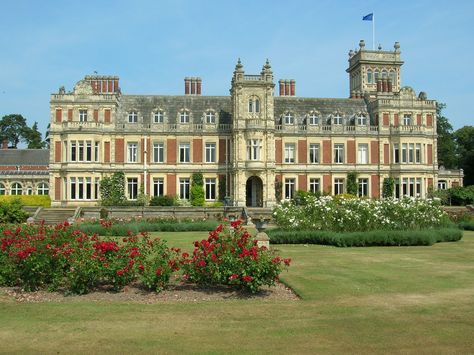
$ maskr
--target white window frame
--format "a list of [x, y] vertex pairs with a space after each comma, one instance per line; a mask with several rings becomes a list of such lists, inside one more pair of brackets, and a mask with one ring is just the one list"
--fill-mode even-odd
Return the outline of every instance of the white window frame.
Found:
[[369, 163], [368, 150], [369, 152], [368, 144], [367, 144], [362, 143], [358, 144], [358, 164], [367, 164]]
[[309, 124], [312, 125], [318, 125], [319, 123], [319, 117], [318, 115], [314, 113], [310, 113], [308, 117], [309, 119]]
[[295, 197], [296, 179], [294, 178], [285, 178], [284, 187], [284, 197], [286, 200], [290, 200], [294, 198]]
[[206, 124], [215, 124], [216, 122], [216, 115], [212, 110], [208, 110], [205, 115], [206, 119]]
[[138, 163], [138, 143], [136, 142], [128, 142], [127, 145], [127, 162], [130, 163]]
[[163, 196], [164, 194], [164, 178], [160, 177], [154, 177], [153, 180], [153, 196]]
[[367, 125], [367, 117], [365, 115], [361, 114], [357, 116], [357, 125], [363, 126]]
[[310, 143], [309, 148], [309, 162], [312, 164], [319, 164], [320, 162], [320, 144], [316, 143]]
[[164, 114], [162, 110], [156, 110], [153, 115], [154, 123], [164, 123]]
[[257, 139], [249, 139], [247, 142], [247, 156], [248, 160], [254, 161], [258, 161], [261, 159], [262, 141], [263, 140]]
[[368, 178], [359, 178], [358, 181], [358, 196], [361, 197], [368, 197], [369, 195], [369, 183]]
[[216, 161], [216, 143], [212, 142], [207, 142], [209, 143], [205, 143], [205, 162], [208, 163], [215, 163]]
[[216, 200], [216, 179], [214, 178], [206, 178], [205, 181], [205, 199], [208, 201], [212, 201]]
[[334, 195], [344, 194], [344, 178], [335, 178], [334, 181]]
[[408, 126], [412, 125], [412, 119], [411, 114], [404, 114], [403, 121], [403, 125]]
[[295, 163], [296, 159], [295, 149], [295, 144], [293, 143], [285, 143], [284, 150], [284, 162], [287, 163]]
[[23, 187], [21, 183], [15, 182], [11, 185], [11, 195], [22, 195], [23, 193]]
[[293, 125], [294, 123], [295, 116], [290, 112], [286, 112], [284, 115], [284, 121], [285, 125]]
[[334, 145], [334, 163], [337, 164], [343, 164], [345, 160], [344, 157], [344, 144], [342, 143], [337, 143], [335, 144]]
[[153, 163], [164, 163], [164, 143], [162, 142], [154, 142], [153, 145]]
[[[49, 195], [49, 186], [48, 184], [44, 182], [40, 182], [37, 187], [37, 194], [40, 195]], [[1, 196], [1, 192], [0, 194]]]
[[136, 177], [131, 177], [127, 178], [127, 196], [129, 200], [136, 200], [138, 196], [138, 178]]
[[320, 182], [320, 178], [310, 178], [309, 183], [309, 190], [310, 192], [315, 193], [320, 192], [321, 188]]
[[128, 114], [128, 123], [137, 123], [138, 121], [138, 112], [136, 111], [130, 111]]
[[179, 181], [179, 198], [183, 200], [188, 200], [190, 197], [190, 178], [180, 178]]
[[181, 124], [185, 124], [190, 123], [190, 116], [188, 111], [186, 110], [182, 110], [180, 113], [180, 122]]
[[181, 142], [180, 144], [179, 142], [179, 151], [178, 149], [179, 155], [179, 162], [182, 163], [190, 163], [190, 158], [191, 154], [190, 149], [190, 143], [185, 142]]
[[341, 115], [337, 114], [333, 116], [333, 124], [336, 125], [342, 125], [343, 121], [343, 117]]
[[79, 112], [79, 121], [82, 122], [87, 122], [87, 116], [88, 114], [87, 109], [80, 109]]
[[7, 193], [7, 191], [5, 185], [2, 183], [0, 183], [0, 195], [6, 195]]

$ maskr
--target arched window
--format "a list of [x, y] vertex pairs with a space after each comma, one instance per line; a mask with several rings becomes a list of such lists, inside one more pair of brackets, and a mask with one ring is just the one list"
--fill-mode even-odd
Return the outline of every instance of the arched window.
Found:
[[11, 195], [22, 195], [22, 185], [19, 183], [13, 183], [11, 189]]
[[253, 113], [253, 99], [249, 99], [248, 104], [248, 111], [249, 113]]
[[391, 80], [393, 85], [397, 84], [396, 83], [396, 73], [394, 71], [390, 71], [389, 76], [389, 77]]
[[251, 97], [248, 102], [248, 112], [251, 113], [259, 113], [260, 111], [260, 101], [258, 97]]
[[6, 189], [4, 184], [0, 183], [0, 195], [6, 195]]
[[258, 98], [256, 98], [254, 102], [255, 102], [255, 112], [258, 113], [260, 112], [260, 102]]
[[49, 185], [43, 182], [39, 184], [38, 185], [37, 194], [40, 195], [48, 195], [49, 193]]
[[387, 72], [388, 71], [384, 70], [382, 72], [382, 78], [385, 79], [388, 77]]
[[379, 78], [379, 73], [377, 69], [374, 73], [374, 80], [376, 83]]
[[373, 84], [374, 81], [373, 74], [372, 70], [369, 69], [367, 72], [367, 83], [369, 84]]

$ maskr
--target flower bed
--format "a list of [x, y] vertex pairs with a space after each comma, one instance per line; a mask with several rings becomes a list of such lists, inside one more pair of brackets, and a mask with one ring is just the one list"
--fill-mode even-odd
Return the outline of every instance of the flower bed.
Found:
[[449, 220], [446, 214], [441, 208], [438, 201], [409, 198], [373, 200], [357, 198], [345, 198], [326, 196], [319, 197], [311, 196], [305, 196], [299, 204], [292, 202], [286, 202], [274, 208], [274, 217], [277, 224], [281, 229], [302, 230], [320, 230], [338, 232], [348, 232], [382, 230], [419, 230], [442, 227], [448, 225]]
[[202, 285], [230, 285], [256, 292], [263, 285], [273, 285], [284, 267], [288, 266], [290, 261], [281, 258], [265, 248], [259, 248], [246, 231], [240, 227], [239, 222], [234, 222], [230, 228], [221, 225], [209, 234], [209, 239], [195, 243], [195, 249], [192, 257], [177, 248], [168, 248], [165, 241], [158, 238], [152, 239], [144, 232], [138, 235], [131, 233], [120, 241], [89, 235], [65, 223], [52, 227], [41, 225], [24, 225], [13, 228], [0, 225], [0, 286], [19, 286], [26, 290], [48, 289], [53, 290], [61, 289], [71, 293], [82, 294], [87, 293], [99, 286], [110, 285], [115, 290], [121, 290], [124, 286], [138, 282], [151, 290], [160, 291], [167, 285], [172, 274], [183, 268], [185, 273], [184, 279]]

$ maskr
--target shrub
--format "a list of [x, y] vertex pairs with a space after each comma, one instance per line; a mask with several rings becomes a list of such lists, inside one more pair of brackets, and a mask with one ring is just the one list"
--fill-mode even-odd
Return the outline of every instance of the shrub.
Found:
[[176, 198], [175, 196], [165, 195], [163, 196], [154, 196], [150, 201], [150, 206], [176, 206], [177, 204]]
[[449, 219], [437, 201], [406, 198], [400, 200], [394, 199], [371, 200], [346, 196], [324, 196], [319, 198], [312, 196], [306, 196], [300, 206], [293, 202], [285, 202], [274, 209], [274, 219], [279, 227], [285, 229], [313, 229], [340, 232], [368, 231], [373, 230], [399, 230], [422, 229], [446, 226]]
[[103, 177], [100, 181], [101, 199], [101, 204], [104, 206], [116, 206], [123, 205], [126, 200], [125, 193], [125, 174], [120, 171], [119, 172], [115, 172], [110, 176]]
[[474, 231], [474, 220], [472, 221], [464, 221], [458, 224], [461, 229]]
[[456, 187], [449, 189], [448, 190], [450, 202], [453, 205], [465, 205], [474, 204], [474, 185], [469, 185], [471, 186], [463, 187]]
[[290, 259], [283, 259], [264, 247], [258, 247], [256, 242], [251, 237], [241, 226], [241, 221], [236, 221], [231, 223], [232, 230], [222, 225], [210, 232], [208, 239], [194, 242], [195, 247], [192, 256], [183, 253], [181, 262], [185, 279], [191, 282], [204, 285], [229, 285], [243, 288], [253, 293], [258, 291], [262, 285], [274, 285], [284, 267], [290, 265]]
[[380, 246], [402, 246], [425, 245], [432, 245], [439, 242], [459, 241], [462, 237], [462, 231], [456, 228], [445, 228], [441, 229], [437, 229], [410, 231], [381, 231], [359, 232], [336, 232], [312, 230], [267, 230], [272, 244], [314, 244], [331, 245], [339, 247], [357, 247]]
[[352, 171], [347, 174], [347, 193], [352, 195], [357, 196], [358, 192], [357, 173], [358, 172]]
[[194, 173], [192, 176], [191, 186], [190, 193], [190, 202], [192, 206], [204, 206], [205, 202], [204, 194], [203, 179], [202, 173]]
[[5, 201], [0, 201], [0, 224], [5, 223], [21, 223], [25, 222], [28, 217], [28, 213], [23, 209], [23, 204], [21, 199], [14, 198], [16, 199], [12, 199]]
[[51, 199], [49, 195], [4, 195], [0, 196], [0, 203], [3, 202], [10, 202], [14, 200], [20, 200], [24, 206], [25, 206], [51, 207]]
[[382, 195], [385, 198], [389, 198], [393, 197], [395, 180], [394, 179], [393, 177], [387, 177], [389, 178], [385, 178], [383, 182]]
[[166, 285], [172, 272], [178, 269], [178, 250], [168, 249], [164, 241], [157, 239], [150, 239], [145, 232], [140, 235], [130, 235], [123, 239], [121, 243], [108, 239], [100, 239], [96, 236], [90, 236], [78, 230], [74, 229], [66, 223], [52, 227], [46, 227], [42, 225], [24, 226], [13, 229], [4, 228], [0, 241], [0, 285], [18, 286], [28, 290], [34, 290], [46, 288], [53, 290], [60, 287], [69, 292], [81, 294], [87, 293], [99, 284], [110, 285], [117, 291], [136, 280], [140, 280], [146, 287], [159, 291]]

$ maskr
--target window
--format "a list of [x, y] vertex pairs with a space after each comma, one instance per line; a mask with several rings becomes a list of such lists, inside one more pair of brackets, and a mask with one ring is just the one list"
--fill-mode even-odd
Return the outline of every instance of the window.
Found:
[[315, 193], [321, 192], [320, 191], [320, 179], [318, 178], [310, 178], [309, 186], [310, 188], [310, 192]]
[[13, 183], [11, 189], [11, 195], [22, 195], [22, 185], [19, 183]]
[[409, 186], [410, 196], [413, 197], [415, 196], [415, 178], [410, 178], [409, 181]]
[[[44, 183], [40, 183], [39, 185], [38, 183], [37, 194], [40, 195], [48, 195], [49, 193], [49, 188], [48, 184]], [[1, 196], [1, 191], [0, 194]]]
[[247, 141], [247, 156], [248, 160], [252, 160], [257, 161], [255, 160], [260, 160], [261, 150], [262, 146], [261, 145], [261, 140], [257, 139], [252, 139]]
[[78, 196], [77, 194], [78, 199], [84, 199], [84, 178], [82, 177], [78, 177], [77, 180]]
[[77, 199], [76, 198], [76, 178], [72, 177], [70, 179], [70, 198], [73, 200]]
[[138, 193], [138, 178], [127, 178], [127, 187], [128, 199], [133, 200], [137, 199]]
[[180, 113], [180, 123], [189, 123], [189, 114], [186, 110], [182, 110]]
[[335, 180], [334, 178], [334, 194], [336, 195], [343, 194], [344, 192], [344, 179], [340, 178], [336, 178]]
[[294, 115], [292, 113], [288, 112], [286, 114], [285, 112], [284, 118], [284, 122], [286, 125], [290, 125], [294, 124]]
[[77, 142], [73, 141], [71, 143], [71, 161], [76, 161], [77, 156], [76, 155], [76, 143]]
[[390, 79], [392, 83], [392, 85], [395, 85], [396, 83], [396, 73], [392, 71], [390, 71], [389, 76]]
[[214, 143], [206, 143], [205, 146], [205, 162], [208, 163], [215, 163], [216, 161], [216, 144]]
[[95, 199], [99, 199], [99, 183], [100, 185], [99, 179], [100, 178], [96, 177], [94, 183], [94, 195]]
[[408, 144], [404, 143], [402, 145], [402, 157], [401, 162], [403, 163], [407, 163], [408, 158], [407, 155], [407, 145]]
[[412, 123], [411, 119], [411, 115], [407, 114], [405, 114], [403, 118], [403, 125], [406, 125], [407, 126], [412, 124], [411, 121]]
[[92, 142], [90, 141], [86, 141], [86, 159], [84, 159], [88, 162], [91, 162], [92, 160]]
[[164, 161], [164, 143], [153, 143], [153, 162], [156, 163], [163, 163]]
[[367, 117], [365, 115], [361, 114], [357, 116], [357, 125], [367, 125]]
[[338, 125], [342, 125], [342, 116], [341, 116], [338, 114], [336, 114], [333, 118], [333, 124]]
[[334, 147], [334, 163], [344, 163], [344, 144], [335, 144]]
[[138, 113], [135, 111], [131, 111], [130, 113], [129, 111], [128, 118], [128, 122], [131, 123], [137, 123], [138, 121]]
[[374, 82], [376, 83], [379, 78], [379, 73], [376, 69], [374, 73]]
[[0, 183], [0, 195], [6, 195], [6, 189], [4, 184]]
[[400, 163], [400, 157], [399, 148], [399, 144], [394, 144], [393, 147], [394, 150], [393, 151], [394, 156], [393, 157], [394, 163]]
[[288, 144], [285, 144], [285, 163], [294, 163], [295, 161], [295, 144], [290, 143], [286, 143]]
[[421, 197], [421, 187], [422, 181], [421, 183], [421, 178], [416, 178], [416, 197]]
[[207, 111], [205, 115], [206, 119], [206, 124], [215, 124], [216, 120], [216, 116], [214, 112], [209, 110], [210, 111]]
[[259, 99], [255, 99], [255, 112], [258, 113], [260, 112], [260, 103]]
[[162, 178], [153, 178], [153, 196], [163, 196], [164, 194], [164, 179]]
[[216, 179], [214, 178], [206, 178], [205, 181], [205, 199], [208, 200], [215, 200], [216, 198]]
[[414, 161], [414, 144], [412, 143], [411, 142], [408, 146], [408, 161], [409, 163], [413, 163]]
[[314, 113], [312, 113], [308, 116], [309, 120], [309, 124], [312, 125], [318, 125], [319, 123], [319, 116]]
[[86, 187], [86, 199], [90, 200], [91, 198], [92, 200], [92, 182], [90, 177], [88, 177], [85, 179]]
[[372, 70], [369, 69], [367, 72], [367, 83], [369, 84], [373, 84], [374, 82], [373, 74]]
[[358, 180], [358, 196], [361, 197], [367, 197], [368, 195], [368, 179], [364, 178], [362, 178]]
[[30, 186], [27, 190], [27, 195], [32, 195], [33, 193], [33, 191], [31, 187]]
[[[438, 183], [438, 189], [442, 190], [446, 190], [447, 188], [447, 182], [444, 180], [439, 180]], [[0, 187], [0, 196], [1, 194], [1, 185]]]
[[164, 123], [164, 116], [163, 111], [159, 110], [159, 111], [154, 112], [153, 119], [154, 119], [154, 123]]
[[359, 144], [358, 147], [358, 163], [361, 164], [368, 164], [368, 144]]
[[180, 178], [179, 181], [179, 198], [185, 200], [189, 199], [190, 181], [190, 179], [188, 178]]
[[127, 162], [131, 163], [135, 163], [138, 162], [138, 143], [134, 142], [132, 143], [128, 143], [127, 148]]
[[98, 162], [99, 160], [99, 142], [95, 142], [94, 153], [94, 158], [95, 162]]
[[84, 162], [84, 143], [83, 141], [79, 141], [78, 144], [78, 161], [82, 162], [83, 160]]
[[309, 147], [309, 162], [312, 164], [318, 164], [320, 161], [319, 155], [320, 149], [320, 145], [318, 144], [310, 144]]
[[190, 144], [188, 143], [180, 143], [179, 146], [179, 162], [182, 163], [186, 163], [190, 162]]
[[417, 143], [415, 146], [415, 163], [421, 163], [421, 144]]
[[86, 122], [87, 120], [87, 110], [79, 110], [79, 121], [82, 122]]
[[258, 98], [250, 98], [248, 102], [248, 112], [251, 113], [259, 113], [260, 111], [260, 102]]
[[293, 199], [295, 194], [295, 179], [291, 178], [289, 179], [285, 179], [285, 199]]
[[253, 101], [251, 98], [248, 102], [248, 111], [249, 113], [253, 113], [254, 107], [253, 109], [254, 105], [253, 107]]

